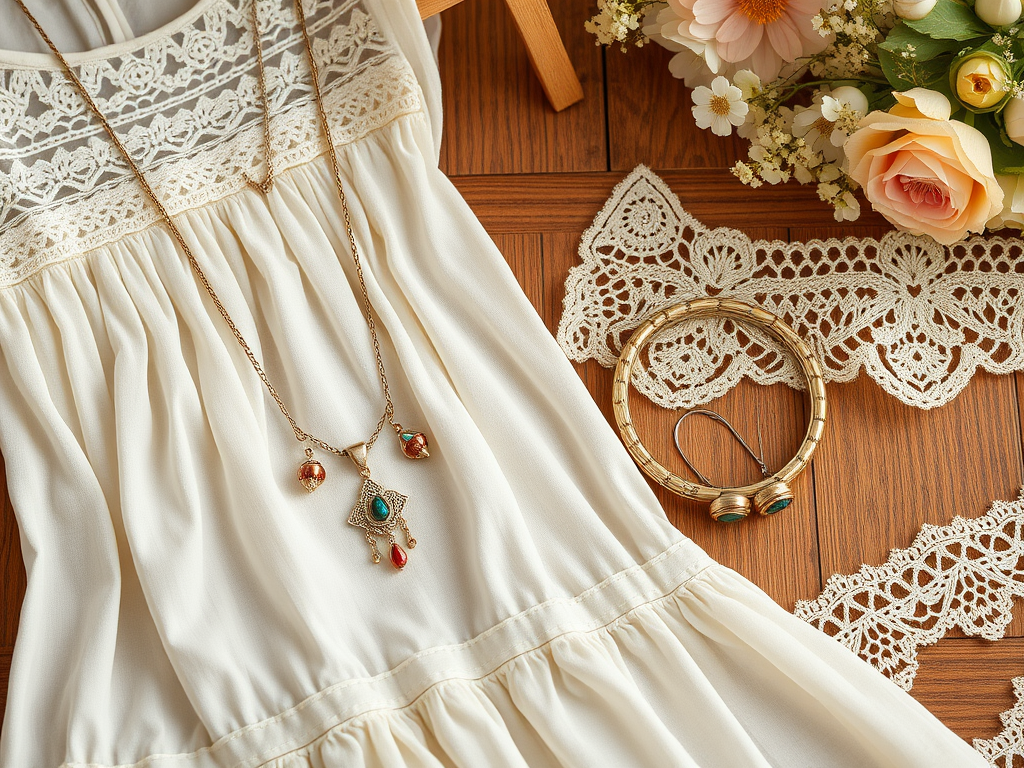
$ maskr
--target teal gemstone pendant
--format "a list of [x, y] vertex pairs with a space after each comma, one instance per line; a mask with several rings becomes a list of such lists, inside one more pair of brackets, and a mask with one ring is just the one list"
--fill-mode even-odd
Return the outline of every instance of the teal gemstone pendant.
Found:
[[387, 520], [391, 513], [389, 506], [382, 496], [376, 494], [372, 500], [369, 507], [370, 517], [377, 522], [383, 522]]
[[358, 499], [348, 518], [349, 524], [363, 529], [366, 540], [370, 547], [372, 561], [377, 564], [383, 559], [377, 542], [378, 537], [386, 539], [392, 565], [399, 570], [404, 568], [408, 559], [404, 552], [397, 542], [396, 535], [399, 528], [404, 532], [408, 548], [414, 548], [417, 542], [411, 535], [403, 511], [408, 498], [395, 490], [386, 489], [364, 474], [363, 483], [360, 490]]
[[363, 480], [357, 501], [348, 518], [349, 524], [363, 529], [365, 538], [370, 548], [372, 561], [376, 564], [381, 562], [382, 557], [377, 544], [377, 537], [386, 538], [389, 546], [390, 560], [395, 569], [403, 570], [409, 558], [396, 540], [396, 532], [399, 527], [404, 532], [408, 548], [414, 548], [417, 542], [412, 536], [402, 513], [408, 498], [394, 490], [386, 489], [371, 479], [367, 461], [368, 446], [364, 443], [359, 443], [345, 449], [344, 454], [355, 463]]

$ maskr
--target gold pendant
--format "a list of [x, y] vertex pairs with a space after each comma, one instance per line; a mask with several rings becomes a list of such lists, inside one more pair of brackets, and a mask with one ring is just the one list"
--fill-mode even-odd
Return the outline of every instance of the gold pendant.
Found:
[[372, 480], [366, 461], [367, 449], [365, 443], [360, 443], [345, 449], [345, 453], [354, 461], [363, 479], [357, 502], [348, 517], [348, 524], [364, 529], [365, 537], [370, 547], [373, 563], [379, 563], [382, 558], [377, 545], [377, 537], [386, 538], [390, 546], [389, 554], [392, 565], [399, 570], [404, 569], [409, 557], [396, 540], [397, 528], [403, 529], [409, 549], [414, 548], [417, 542], [411, 535], [402, 513], [408, 497], [393, 490], [387, 489]]

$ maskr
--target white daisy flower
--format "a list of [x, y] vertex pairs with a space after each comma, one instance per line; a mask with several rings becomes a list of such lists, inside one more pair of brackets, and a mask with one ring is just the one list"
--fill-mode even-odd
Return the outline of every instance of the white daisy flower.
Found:
[[831, 143], [837, 147], [842, 147], [851, 132], [856, 130], [860, 121], [868, 113], [868, 101], [866, 96], [857, 88], [850, 86], [843, 86], [833, 89], [830, 95], [823, 95], [821, 101], [821, 114], [823, 118], [832, 122], [834, 126], [830, 138]]
[[740, 126], [745, 122], [749, 109], [748, 105], [743, 99], [741, 89], [731, 84], [724, 76], [718, 76], [711, 82], [711, 87], [699, 86], [692, 91], [692, 111], [698, 127], [704, 129], [710, 128], [715, 135], [724, 136], [730, 135], [734, 126]]

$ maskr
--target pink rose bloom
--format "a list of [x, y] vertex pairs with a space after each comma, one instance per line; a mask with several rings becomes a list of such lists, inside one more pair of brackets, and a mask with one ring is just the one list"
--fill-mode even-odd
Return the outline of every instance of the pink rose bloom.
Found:
[[786, 63], [822, 51], [829, 41], [812, 28], [812, 19], [821, 9], [823, 0], [676, 0], [680, 5], [688, 6], [693, 16], [688, 31], [695, 38], [714, 41], [718, 57], [727, 62], [742, 63], [766, 82], [776, 77]]
[[916, 235], [929, 235], [942, 244], [949, 245], [963, 239], [967, 233], [984, 231], [987, 222], [1002, 210], [1004, 193], [994, 175], [989, 145], [983, 134], [962, 122], [950, 120], [950, 104], [944, 94], [916, 87], [904, 93], [894, 93], [898, 103], [888, 112], [873, 111], [862, 120], [858, 129], [844, 144], [851, 177], [862, 186], [866, 197], [875, 209], [898, 228]]

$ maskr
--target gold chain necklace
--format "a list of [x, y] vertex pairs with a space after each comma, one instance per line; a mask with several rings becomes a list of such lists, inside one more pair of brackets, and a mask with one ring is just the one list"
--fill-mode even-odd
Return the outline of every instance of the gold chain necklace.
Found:
[[[314, 98], [342, 208], [346, 232], [360, 288], [365, 319], [370, 332], [379, 377], [385, 401], [385, 408], [370, 439], [341, 449], [299, 427], [271, 380], [229, 314], [170, 214], [70, 65], [22, 0], [15, 0], [59, 62], [64, 71], [128, 164], [139, 183], [184, 253], [193, 271], [299, 441], [306, 444], [304, 461], [297, 472], [299, 480], [308, 493], [316, 490], [326, 477], [326, 470], [314, 457], [313, 446], [337, 456], [351, 458], [363, 479], [357, 501], [348, 518], [348, 523], [364, 530], [374, 564], [382, 561], [376, 538], [386, 538], [390, 547], [390, 561], [399, 571], [407, 564], [407, 555], [396, 539], [397, 528], [402, 528], [409, 549], [417, 546], [402, 513], [408, 497], [380, 485], [372, 480], [366, 456], [387, 424], [397, 435], [403, 455], [414, 460], [429, 457], [427, 437], [424, 433], [403, 428], [394, 418], [394, 408], [345, 193], [336, 152], [323, 100], [318, 70], [308, 32], [302, 0], [296, 0], [295, 7], [311, 73]], [[267, 165], [267, 177], [260, 183], [246, 176], [249, 185], [265, 194], [272, 187], [274, 171], [270, 141], [269, 114], [262, 48], [256, 4], [257, 0], [252, 0], [251, 15], [258, 62], [263, 114], [263, 142]]]

